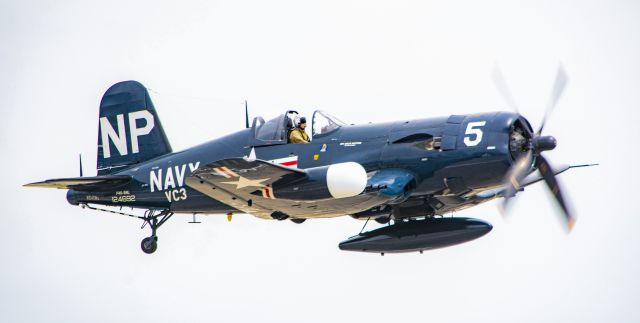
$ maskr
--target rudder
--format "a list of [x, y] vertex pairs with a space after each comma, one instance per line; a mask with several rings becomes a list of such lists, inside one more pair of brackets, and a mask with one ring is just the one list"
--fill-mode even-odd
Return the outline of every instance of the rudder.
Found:
[[143, 85], [135, 81], [125, 81], [113, 85], [104, 94], [100, 104], [97, 161], [98, 175], [104, 175], [119, 171], [132, 165], [172, 152], [172, 150], [147, 90]]

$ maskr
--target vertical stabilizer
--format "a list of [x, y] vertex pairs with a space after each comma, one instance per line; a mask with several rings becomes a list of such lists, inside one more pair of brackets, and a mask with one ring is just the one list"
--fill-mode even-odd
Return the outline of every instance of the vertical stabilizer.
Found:
[[172, 152], [171, 148], [147, 90], [143, 85], [135, 81], [124, 81], [111, 86], [104, 94], [100, 104], [98, 141], [97, 162], [98, 175], [104, 175], [119, 171], [130, 166]]

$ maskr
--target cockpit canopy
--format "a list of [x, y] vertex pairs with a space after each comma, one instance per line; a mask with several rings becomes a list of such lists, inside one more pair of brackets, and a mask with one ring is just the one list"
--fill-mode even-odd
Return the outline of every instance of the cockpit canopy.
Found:
[[281, 141], [285, 139], [285, 125], [283, 122], [283, 115], [280, 116], [265, 122], [262, 117], [256, 117], [253, 122], [254, 138], [266, 142]]
[[313, 115], [312, 122], [312, 133], [313, 137], [321, 136], [332, 132], [347, 124], [335, 117], [321, 110], [316, 110]]
[[[282, 144], [286, 144], [288, 140], [288, 134], [295, 126], [296, 119], [299, 118], [298, 112], [289, 109], [285, 114], [282, 114], [266, 122], [262, 117], [255, 117], [252, 124], [252, 139], [251, 146], [260, 146]], [[323, 136], [335, 131], [345, 124], [345, 123], [333, 116], [321, 110], [316, 110], [313, 114], [311, 128], [311, 134], [312, 138]]]

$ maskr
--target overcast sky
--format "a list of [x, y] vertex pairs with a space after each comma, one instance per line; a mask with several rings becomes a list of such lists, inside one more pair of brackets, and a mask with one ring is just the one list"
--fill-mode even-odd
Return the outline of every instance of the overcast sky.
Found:
[[[640, 3], [633, 1], [326, 1], [307, 3], [300, 1], [0, 1], [0, 109], [4, 122], [0, 128], [2, 213], [0, 223], [0, 322], [325, 322], [365, 321], [370, 322], [430, 321], [435, 322], [636, 322], [640, 320], [640, 213], [637, 207], [639, 174], [637, 166], [640, 113]], [[138, 243], [150, 232], [134, 219], [84, 210], [67, 204], [64, 190], [26, 189], [20, 185], [49, 178], [78, 176], [78, 153], [83, 153], [86, 175], [95, 175], [98, 107], [102, 95], [111, 84], [134, 78], [148, 87], [171, 144], [178, 151], [244, 127], [243, 100], [249, 100], [250, 114], [270, 118], [292, 107], [309, 116], [315, 108], [323, 109], [353, 124], [508, 109], [491, 82], [491, 71], [496, 61], [501, 66], [521, 110], [536, 128], [541, 120], [558, 64], [563, 63], [570, 81], [544, 132], [558, 138], [558, 148], [545, 155], [555, 164], [601, 163], [600, 167], [574, 170], [559, 176], [580, 217], [571, 235], [564, 234], [544, 185], [535, 185], [519, 195], [508, 221], [501, 218], [494, 201], [456, 215], [485, 219], [495, 225], [491, 234], [467, 244], [429, 252], [383, 256], [338, 251], [337, 243], [359, 231], [363, 223], [347, 217], [309, 221], [303, 224], [262, 220], [240, 213], [229, 224], [221, 214], [201, 218], [202, 224], [187, 224], [191, 216], [176, 216], [159, 230], [159, 250], [151, 256], [142, 253]]]

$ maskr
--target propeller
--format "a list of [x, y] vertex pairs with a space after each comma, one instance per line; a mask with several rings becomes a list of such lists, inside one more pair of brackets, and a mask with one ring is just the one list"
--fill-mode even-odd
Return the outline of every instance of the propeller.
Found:
[[538, 169], [542, 175], [546, 184], [553, 194], [556, 200], [562, 209], [565, 220], [566, 227], [569, 233], [575, 224], [576, 218], [571, 211], [568, 206], [563, 196], [559, 185], [555, 177], [555, 174], [551, 167], [545, 158], [541, 155], [539, 155], [536, 160], [536, 165]]
[[538, 130], [536, 133], [539, 136], [541, 133], [549, 116], [555, 107], [557, 103], [563, 92], [567, 82], [568, 82], [568, 78], [564, 69], [562, 65], [560, 65], [557, 72], [556, 77], [548, 105], [545, 114]]
[[[551, 191], [555, 199], [560, 206], [567, 231], [570, 232], [576, 221], [576, 219], [569, 207], [558, 182], [555, 177], [555, 173], [547, 160], [542, 154], [543, 151], [552, 150], [556, 147], [556, 139], [552, 136], [544, 136], [541, 134], [550, 115], [560, 98], [568, 81], [567, 75], [563, 67], [559, 66], [548, 105], [538, 131], [516, 142], [516, 146], [522, 151], [504, 177], [504, 200], [502, 206], [503, 214], [506, 214], [510, 200], [517, 192], [521, 190], [523, 181], [530, 173], [536, 169], [540, 172], [547, 186]], [[497, 88], [509, 106], [517, 112], [518, 110], [502, 73], [496, 65], [493, 74], [493, 79]]]
[[504, 76], [501, 70], [497, 64], [493, 68], [492, 76], [494, 84], [501, 95], [507, 104], [514, 112], [519, 113], [519, 110], [511, 93], [508, 86]]

